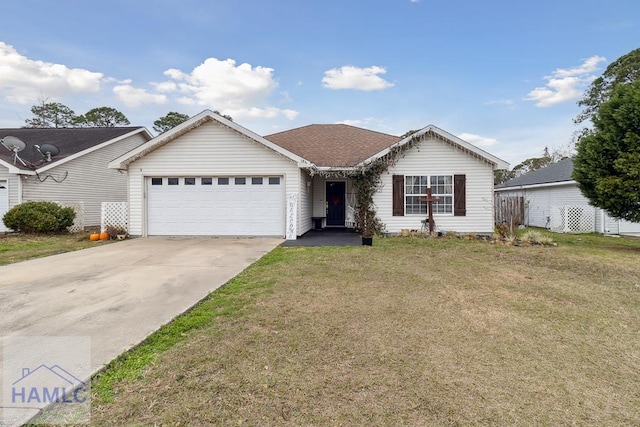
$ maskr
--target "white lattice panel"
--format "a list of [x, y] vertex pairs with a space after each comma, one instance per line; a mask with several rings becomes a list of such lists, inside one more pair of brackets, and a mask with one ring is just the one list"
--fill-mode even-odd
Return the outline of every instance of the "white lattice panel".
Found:
[[107, 226], [121, 227], [128, 231], [128, 202], [102, 202], [101, 211], [101, 230], [106, 230]]
[[55, 202], [64, 207], [71, 207], [75, 212], [75, 216], [74, 221], [72, 226], [67, 229], [71, 232], [74, 233], [80, 232], [84, 230], [85, 218], [85, 207], [83, 202]]
[[595, 208], [587, 205], [578, 205], [576, 206], [568, 205], [562, 206], [552, 206], [551, 209], [550, 227], [551, 231], [569, 233], [589, 233], [595, 231]]

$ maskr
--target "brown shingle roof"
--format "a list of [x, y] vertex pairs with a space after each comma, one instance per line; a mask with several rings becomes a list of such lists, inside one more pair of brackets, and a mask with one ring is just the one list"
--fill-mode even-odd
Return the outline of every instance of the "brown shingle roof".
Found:
[[351, 126], [342, 124], [328, 124], [322, 125], [314, 124], [266, 136], [264, 138], [310, 161], [319, 167], [352, 167], [399, 141], [400, 137]]

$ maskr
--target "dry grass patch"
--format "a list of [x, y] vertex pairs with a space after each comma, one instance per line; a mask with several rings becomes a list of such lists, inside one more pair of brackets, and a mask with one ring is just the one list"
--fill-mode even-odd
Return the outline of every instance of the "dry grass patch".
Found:
[[475, 241], [380, 238], [372, 248], [279, 248], [234, 281], [234, 291], [227, 294], [228, 304], [240, 298], [242, 305], [220, 317], [211, 307], [211, 322], [188, 333], [180, 343], [158, 354], [136, 379], [125, 379], [114, 383], [112, 402], [94, 400], [92, 425], [544, 425], [636, 425], [640, 423], [640, 267], [640, 243], [618, 240], [574, 241], [569, 237], [557, 247], [503, 247]]
[[15, 234], [0, 236], [0, 266], [30, 259], [44, 257], [61, 253], [73, 251], [108, 243], [104, 241], [95, 242], [89, 241], [88, 233], [78, 233], [76, 234]]

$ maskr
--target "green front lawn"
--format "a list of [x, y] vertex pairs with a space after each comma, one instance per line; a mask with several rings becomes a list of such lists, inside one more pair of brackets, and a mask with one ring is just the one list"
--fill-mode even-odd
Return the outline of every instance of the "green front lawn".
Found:
[[94, 242], [90, 241], [87, 233], [79, 233], [77, 234], [39, 235], [22, 235], [24, 234], [0, 236], [0, 266], [35, 258], [44, 257], [65, 252], [73, 251], [107, 243], [108, 242]]
[[570, 425], [615, 426], [640, 424], [640, 240], [595, 236], [557, 236], [558, 247], [509, 247], [481, 241], [402, 238], [376, 239], [373, 247], [277, 248], [189, 312], [122, 357], [94, 379], [92, 425]]

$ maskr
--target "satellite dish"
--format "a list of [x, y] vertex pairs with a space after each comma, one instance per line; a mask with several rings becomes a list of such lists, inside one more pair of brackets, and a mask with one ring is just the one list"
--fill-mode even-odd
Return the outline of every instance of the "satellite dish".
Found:
[[16, 137], [12, 136], [5, 136], [1, 141], [3, 146], [8, 149], [8, 150], [13, 152], [16, 153], [23, 150], [27, 146], [26, 145], [23, 141]]
[[34, 146], [39, 153], [45, 158], [47, 162], [51, 161], [53, 157], [59, 154], [59, 149], [55, 145], [49, 144], [42, 144], [41, 146], [37, 145]]
[[22, 151], [27, 146], [24, 142], [18, 138], [13, 136], [6, 136], [0, 140], [0, 141], [3, 146], [14, 154], [14, 160], [13, 162], [15, 166], [16, 160], [18, 160], [26, 167], [26, 163], [19, 157], [18, 152]]

